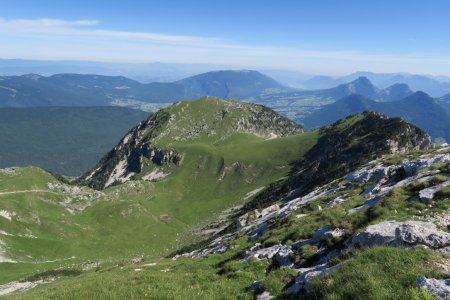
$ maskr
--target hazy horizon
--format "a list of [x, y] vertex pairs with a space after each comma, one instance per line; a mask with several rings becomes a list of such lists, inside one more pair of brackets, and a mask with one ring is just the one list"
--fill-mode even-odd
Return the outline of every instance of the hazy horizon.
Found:
[[68, 3], [57, 3], [48, 0], [40, 1], [19, 0], [12, 3], [5, 3], [0, 14], [0, 58], [11, 59], [94, 61], [105, 62], [138, 63], [218, 64], [250, 69], [268, 69], [300, 71], [311, 74], [344, 75], [361, 70], [380, 73], [406, 73], [450, 76], [450, 43], [444, 36], [450, 22], [446, 16], [450, 3], [441, 0], [428, 3], [416, 1], [377, 1], [372, 3], [353, 0], [339, 1], [324, 0], [311, 2], [286, 1], [281, 4], [271, 1], [246, 2], [232, 1], [221, 3], [202, 1], [173, 1], [166, 3], [151, 1], [116, 2], [104, 1]]

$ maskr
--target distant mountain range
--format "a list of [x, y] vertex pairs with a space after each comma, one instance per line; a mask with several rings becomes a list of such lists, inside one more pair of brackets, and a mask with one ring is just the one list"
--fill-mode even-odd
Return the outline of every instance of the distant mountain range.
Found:
[[[291, 88], [257, 71], [242, 70], [238, 71], [228, 70], [203, 73], [173, 82], [156, 82], [144, 84], [122, 76], [112, 76], [69, 74], [58, 74], [47, 77], [34, 74], [0, 77], [0, 107], [68, 106], [120, 106], [136, 108], [146, 111], [156, 111], [176, 101], [194, 99], [204, 96], [214, 96], [226, 99], [236, 99], [265, 105], [299, 123], [311, 128], [327, 125], [340, 118], [367, 110], [373, 110], [392, 116], [400, 116], [429, 132], [434, 138], [443, 137], [450, 141], [450, 128], [448, 124], [450, 109], [450, 93], [434, 100], [423, 92], [414, 94], [415, 89], [404, 83], [396, 83], [390, 74], [363, 73], [372, 77], [384, 86], [388, 83], [393, 84], [383, 88], [377, 87], [367, 77], [361, 76], [347, 83], [343, 83], [331, 88], [307, 91]], [[419, 77], [402, 75], [396, 78], [400, 81], [405, 78], [418, 84]], [[350, 80], [352, 75], [341, 80]]]
[[336, 121], [347, 116], [367, 111], [374, 111], [395, 117], [400, 117], [428, 132], [433, 138], [442, 137], [450, 142], [450, 113], [444, 109], [436, 99], [434, 99], [424, 92], [417, 92], [401, 100], [393, 102], [377, 102], [361, 95], [354, 94], [328, 105], [312, 113], [302, 121], [306, 129], [310, 129], [332, 124]]
[[171, 82], [201, 73], [217, 70], [231, 69], [230, 66], [223, 65], [201, 64], [190, 64], [168, 63], [155, 62], [153, 63], [115, 63], [103, 62], [81, 61], [55, 61], [37, 60], [15, 59], [0, 59], [0, 75], [6, 76], [30, 74], [31, 73], [39, 74], [43, 76], [49, 76], [57, 74], [94, 74], [108, 76], [124, 76], [143, 83], [158, 82]]
[[284, 93], [272, 94], [261, 97], [260, 103], [266, 105], [300, 123], [313, 111], [318, 109], [323, 106], [334, 102], [353, 94], [358, 94], [371, 99], [382, 102], [390, 102], [400, 100], [414, 93], [406, 84], [395, 84], [384, 89], [377, 88], [365, 77], [360, 77], [350, 83], [342, 84], [332, 88], [320, 90], [306, 91], [292, 91]]
[[377, 101], [384, 102], [396, 101], [414, 93], [406, 84], [395, 83], [385, 89], [381, 89], [374, 86], [368, 78], [364, 77], [359, 77], [356, 79], [348, 83], [342, 84], [332, 88], [314, 91], [308, 91], [298, 92], [297, 95], [312, 96], [337, 100], [343, 97], [353, 94], [359, 94]]
[[315, 76], [304, 81], [302, 85], [303, 88], [312, 90], [317, 89], [324, 89], [350, 82], [360, 77], [366, 77], [375, 85], [380, 88], [386, 88], [394, 84], [399, 83], [407, 84], [413, 90], [421, 90], [435, 97], [439, 97], [444, 95], [450, 93], [450, 78], [446, 77], [439, 77], [400, 73], [383, 73], [361, 72], [357, 72], [355, 73], [341, 77], [319, 76]]
[[[196, 64], [162, 63], [158, 62], [152, 63], [114, 63], [83, 61], [47, 61], [16, 59], [0, 59], [0, 76], [20, 75], [33, 73], [48, 76], [59, 74], [95, 74], [107, 76], [123, 76], [143, 83], [158, 82], [173, 82], [202, 73], [214, 71], [232, 69], [236, 67], [224, 65]], [[379, 73], [359, 71], [345, 76], [319, 76], [298, 71], [266, 69], [260, 71], [285, 85], [300, 89], [309, 90], [327, 89], [342, 84], [348, 83], [355, 80], [359, 77], [366, 77], [376, 86], [383, 89], [397, 83], [408, 84], [413, 91], [421, 90], [436, 98], [450, 93], [450, 77], [442, 76], [421, 75], [404, 73]]]
[[174, 82], [169, 83], [157, 82], [145, 84], [120, 76], [83, 75], [77, 74], [59, 74], [46, 77], [35, 74], [30, 74], [19, 76], [6, 76], [0, 77], [0, 107], [56, 106], [89, 106], [110, 105], [133, 106], [137, 104], [156, 103], [170, 103], [184, 99], [192, 99], [207, 95], [212, 96], [218, 96], [226, 99], [233, 98], [250, 101], [255, 101], [268, 94], [293, 91], [293, 89], [284, 86], [267, 76], [255, 71], [215, 71], [198, 75]]

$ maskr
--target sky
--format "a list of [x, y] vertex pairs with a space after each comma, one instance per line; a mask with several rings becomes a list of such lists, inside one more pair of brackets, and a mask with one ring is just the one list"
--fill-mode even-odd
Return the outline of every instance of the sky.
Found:
[[14, 58], [48, 60], [76, 60], [143, 63], [155, 62], [178, 63], [201, 63], [227, 65], [243, 68], [295, 70], [307, 73], [336, 75], [347, 74], [355, 71], [400, 72], [450, 76], [450, 38], [448, 32], [450, 25], [450, 1], [442, 0], [309, 0], [273, 0], [230, 0], [222, 1], [184, 0], [147, 1], [103, 0], [52, 1], [46, 0], [0, 0], [0, 58]]

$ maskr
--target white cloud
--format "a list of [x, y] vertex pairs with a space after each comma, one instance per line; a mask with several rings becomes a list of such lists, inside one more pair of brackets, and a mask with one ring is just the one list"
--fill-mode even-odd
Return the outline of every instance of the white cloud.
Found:
[[156, 42], [177, 43], [193, 44], [210, 45], [219, 41], [217, 39], [192, 36], [172, 35], [156, 33], [146, 32], [116, 31], [110, 30], [98, 29], [92, 26], [98, 25], [100, 22], [96, 20], [79, 20], [71, 21], [56, 19], [47, 19], [47, 18], [32, 20], [21, 19], [7, 20], [0, 18], [0, 31], [9, 34], [37, 34], [44, 35], [48, 37], [75, 37], [98, 38], [127, 39]]
[[450, 75], [450, 59], [446, 57], [437, 57], [431, 54], [427, 55], [408, 54], [396, 55], [377, 54], [354, 51], [314, 51], [288, 47], [274, 47], [238, 44], [217, 38], [144, 32], [109, 30], [100, 28], [100, 22], [96, 20], [78, 20], [72, 21], [56, 19], [39, 19], [31, 20], [21, 19], [7, 20], [0, 18], [0, 57], [9, 58], [91, 60], [129, 62], [155, 62], [202, 63], [223, 64], [254, 68], [275, 68], [294, 69], [317, 73], [329, 73], [336, 74], [364, 70], [380, 72], [405, 72]]
[[99, 20], [81, 20], [69, 21], [65, 20], [44, 18], [40, 19], [20, 19], [6, 20], [0, 17], [0, 27], [11, 30], [33, 30], [45, 28], [64, 27], [73, 27], [94, 26], [99, 24]]

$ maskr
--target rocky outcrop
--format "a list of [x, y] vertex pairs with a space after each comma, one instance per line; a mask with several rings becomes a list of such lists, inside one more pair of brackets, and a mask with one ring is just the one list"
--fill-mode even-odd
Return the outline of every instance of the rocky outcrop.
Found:
[[450, 162], [450, 154], [448, 153], [444, 153], [446, 154], [441, 154], [433, 156], [424, 155], [420, 157], [416, 160], [411, 161], [409, 160], [402, 160], [400, 163], [403, 167], [407, 175], [409, 175], [413, 174], [419, 170], [426, 168], [427, 168], [438, 163], [446, 163]]
[[133, 145], [129, 147], [122, 145], [113, 149], [96, 167], [94, 170], [78, 179], [78, 183], [83, 183], [91, 187], [100, 189], [105, 188], [118, 183], [123, 183], [132, 179], [134, 175], [141, 173], [143, 168], [143, 160], [147, 159], [158, 166], [171, 165], [179, 167], [182, 161], [182, 156], [173, 150], [156, 148], [147, 143], [142, 145]]
[[438, 170], [425, 171], [412, 176], [407, 177], [399, 181], [399, 173], [403, 173], [403, 169], [401, 165], [393, 169], [394, 171], [390, 173], [388, 179], [382, 179], [374, 184], [363, 192], [362, 195], [369, 197], [363, 204], [348, 211], [348, 214], [352, 214], [360, 211], [366, 208], [371, 208], [377, 205], [379, 201], [383, 199], [386, 196], [392, 191], [397, 188], [401, 188], [409, 186], [415, 183], [422, 183], [429, 182], [434, 179], [436, 174], [441, 172]]
[[450, 186], [450, 181], [447, 181], [440, 184], [427, 188], [424, 189], [419, 192], [419, 196], [421, 201], [425, 203], [429, 203], [430, 201], [434, 199], [435, 195], [445, 187]]
[[255, 300], [270, 300], [275, 299], [275, 297], [271, 295], [268, 291], [264, 291], [264, 292], [255, 296]]
[[[372, 112], [366, 112], [339, 121], [332, 125], [321, 129], [318, 141], [305, 155], [302, 159], [294, 163], [294, 167], [288, 178], [274, 187], [261, 192], [250, 202], [243, 207], [248, 211], [257, 207], [266, 206], [273, 203], [274, 199], [278, 199], [283, 196], [289, 200], [303, 195], [312, 191], [321, 185], [328, 183], [349, 173], [363, 165], [384, 155], [395, 153], [428, 149], [432, 147], [431, 138], [423, 131], [399, 118], [389, 118], [381, 114]], [[381, 165], [365, 170], [361, 170], [361, 174], [354, 173], [349, 176], [350, 180], [364, 181], [384, 176], [390, 171]]]
[[290, 247], [279, 244], [270, 247], [256, 250], [255, 247], [251, 248], [246, 254], [259, 260], [264, 259], [272, 259], [281, 267], [293, 267], [293, 261], [292, 259], [293, 253]]
[[337, 265], [330, 267], [326, 266], [328, 265], [322, 264], [324, 265], [320, 265], [310, 268], [306, 268], [300, 269], [299, 273], [295, 279], [294, 284], [288, 288], [288, 292], [295, 294], [300, 293], [302, 291], [306, 291], [310, 288], [311, 282], [314, 278], [318, 277], [322, 277], [329, 274], [334, 271], [338, 269], [341, 265]]
[[238, 230], [244, 227], [256, 219], [262, 220], [266, 220], [266, 219], [279, 211], [280, 209], [279, 205], [276, 204], [260, 210], [256, 209], [251, 212], [247, 213], [246, 213], [237, 218], [236, 222], [236, 226]]
[[351, 172], [346, 176], [346, 180], [350, 182], [354, 182], [361, 183], [370, 182], [378, 180], [387, 176], [392, 168], [393, 167], [387, 167], [383, 165], [385, 164], [379, 164], [373, 167], [364, 167], [355, 171]]
[[450, 233], [438, 230], [434, 224], [429, 222], [413, 221], [400, 222], [394, 221], [386, 221], [378, 224], [368, 226], [363, 232], [357, 233], [352, 237], [348, 245], [350, 250], [362, 247], [369, 247], [377, 245], [396, 246], [411, 246], [422, 245], [430, 248], [447, 252], [450, 250]]
[[297, 241], [292, 246], [293, 249], [297, 249], [302, 246], [305, 245], [315, 245], [325, 241], [340, 238], [346, 235], [346, 231], [338, 228], [333, 228], [330, 226], [326, 226], [322, 228], [321, 228], [315, 232], [313, 236], [310, 239]]
[[[224, 239], [206, 246], [200, 253], [213, 253], [222, 246], [232, 250], [234, 241], [247, 234], [247, 241], [253, 244], [237, 255], [238, 259], [247, 258], [272, 261], [271, 268], [276, 267], [292, 268], [299, 271], [294, 283], [284, 291], [292, 293], [307, 293], [311, 287], [313, 278], [325, 276], [336, 270], [356, 253], [355, 249], [375, 246], [424, 247], [441, 252], [450, 253], [450, 233], [438, 229], [431, 221], [441, 226], [446, 226], [450, 223], [448, 214], [438, 217], [434, 215], [439, 203], [433, 200], [426, 206], [416, 202], [425, 197], [433, 198], [435, 194], [450, 182], [449, 170], [450, 154], [439, 151], [431, 151], [418, 157], [413, 153], [404, 156], [404, 160], [399, 161], [398, 157], [386, 155], [371, 159], [366, 163], [356, 162], [358, 166], [331, 181], [316, 185], [310, 190], [304, 186], [298, 186], [273, 197], [275, 201], [267, 205], [260, 205], [235, 216], [235, 225], [228, 228], [232, 232]], [[366, 224], [376, 223], [379, 216], [376, 205], [379, 205], [383, 220], [385, 214], [392, 218], [410, 215], [412, 221], [383, 221], [365, 228]], [[267, 247], [262, 246], [272, 242], [276, 238], [286, 244], [279, 244]], [[290, 175], [306, 170], [312, 177], [310, 169], [298, 167]], [[395, 208], [385, 213], [381, 210], [390, 207], [391, 200]], [[352, 151], [339, 154], [353, 159]], [[290, 226], [300, 227], [293, 234]], [[416, 147], [428, 147], [428, 143], [420, 144]], [[334, 219], [338, 216], [345, 219], [341, 222]], [[423, 134], [418, 129], [414, 129], [418, 136]], [[336, 215], [331, 211], [341, 204], [340, 208], [336, 208]], [[323, 207], [323, 214], [316, 211]], [[310, 221], [312, 226], [317, 226], [311, 232]], [[283, 236], [283, 229], [289, 233]], [[336, 169], [342, 166], [331, 165]], [[263, 191], [254, 196], [258, 198]], [[411, 137], [415, 144], [414, 133]], [[269, 185], [272, 191], [277, 189]], [[357, 212], [357, 216], [349, 215]], [[336, 145], [327, 145], [331, 148]], [[303, 233], [306, 227], [307, 234]], [[348, 215], [349, 221], [345, 220]]]
[[450, 279], [439, 279], [427, 278], [423, 276], [420, 276], [417, 282], [417, 285], [421, 288], [423, 288], [429, 291], [433, 294], [443, 299], [448, 299], [450, 296]]

